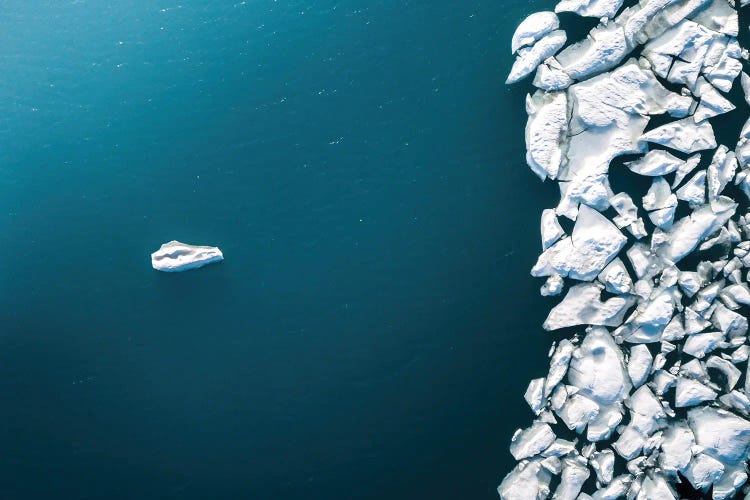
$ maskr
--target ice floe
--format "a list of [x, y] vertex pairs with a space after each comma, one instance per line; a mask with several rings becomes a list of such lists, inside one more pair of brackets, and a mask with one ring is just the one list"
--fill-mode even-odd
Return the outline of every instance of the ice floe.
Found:
[[[739, 112], [732, 88], [737, 82], [750, 104], [750, 76], [742, 69], [749, 56], [736, 39], [740, 31], [738, 10], [750, 1], [704, 0], [559, 0], [552, 10], [529, 15], [519, 26], [510, 45], [516, 58], [507, 83], [517, 82], [536, 71], [526, 103], [526, 162], [536, 176], [558, 183], [561, 200], [541, 215], [542, 251], [530, 273], [545, 280], [541, 294], [561, 297], [542, 325], [545, 330], [572, 329], [551, 351], [548, 375], [530, 381], [524, 396], [536, 420], [513, 436], [510, 451], [519, 464], [502, 479], [498, 492], [502, 499], [676, 499], [680, 480], [717, 500], [750, 493], [747, 483], [750, 454], [750, 349], [747, 314], [750, 303], [750, 118], [731, 144], [713, 128], [724, 115]], [[564, 17], [561, 12], [600, 19], [585, 39], [568, 41]], [[646, 179], [647, 192], [614, 191], [608, 176], [615, 168], [618, 174]]]
[[152, 267], [157, 270], [168, 272], [179, 272], [202, 267], [208, 264], [223, 260], [223, 255], [220, 249], [216, 247], [206, 246], [196, 246], [183, 243], [174, 240], [164, 244], [155, 252], [151, 254]]

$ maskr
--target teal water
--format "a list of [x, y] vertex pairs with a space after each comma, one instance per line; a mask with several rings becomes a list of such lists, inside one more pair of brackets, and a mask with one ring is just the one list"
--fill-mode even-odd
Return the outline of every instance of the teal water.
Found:
[[[547, 4], [523, 1], [334, 0], [34, 1], [7, 0], [0, 10], [0, 287], [0, 498], [315, 498], [496, 498], [495, 487], [514, 463], [507, 449], [513, 430], [531, 420], [521, 396], [530, 377], [543, 376], [550, 339], [539, 327], [550, 306], [527, 273], [539, 251], [538, 216], [555, 195], [553, 185], [540, 183], [523, 164], [524, 90], [502, 85], [511, 63], [509, 39], [519, 19]], [[222, 247], [226, 262], [181, 275], [164, 275], [150, 269], [149, 254], [170, 239]]]

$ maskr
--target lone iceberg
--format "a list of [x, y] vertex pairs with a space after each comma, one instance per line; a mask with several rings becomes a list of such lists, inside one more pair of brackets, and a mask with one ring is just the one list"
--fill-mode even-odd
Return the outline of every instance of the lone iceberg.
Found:
[[211, 263], [218, 262], [223, 260], [223, 254], [219, 248], [208, 246], [196, 246], [183, 243], [174, 240], [164, 244], [155, 252], [151, 254], [152, 267], [156, 270], [167, 272], [180, 272], [189, 270], [199, 268]]

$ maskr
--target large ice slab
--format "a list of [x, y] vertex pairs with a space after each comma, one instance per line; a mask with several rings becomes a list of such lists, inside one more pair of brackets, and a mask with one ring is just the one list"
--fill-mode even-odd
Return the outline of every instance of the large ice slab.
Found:
[[167, 272], [179, 272], [199, 268], [211, 263], [217, 262], [223, 260], [223, 255], [220, 249], [216, 247], [206, 246], [196, 246], [183, 243], [174, 240], [164, 244], [155, 252], [151, 254], [152, 267], [157, 270]]

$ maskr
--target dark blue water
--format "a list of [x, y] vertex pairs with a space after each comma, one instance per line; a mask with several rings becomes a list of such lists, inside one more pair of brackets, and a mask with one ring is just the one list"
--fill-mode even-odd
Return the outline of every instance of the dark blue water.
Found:
[[[514, 428], [530, 421], [522, 396], [529, 378], [543, 375], [550, 338], [539, 328], [548, 307], [528, 273], [539, 250], [538, 215], [554, 197], [552, 184], [541, 184], [523, 164], [524, 90], [502, 86], [511, 63], [509, 40], [516, 23], [543, 2], [512, 1], [304, 0], [45, 1], [7, 0], [0, 13], [0, 498], [258, 498], [262, 499], [435, 498], [496, 498], [495, 487], [514, 462], [506, 449]], [[150, 269], [149, 254], [170, 239], [221, 246], [226, 262], [182, 275], [164, 275]]]

